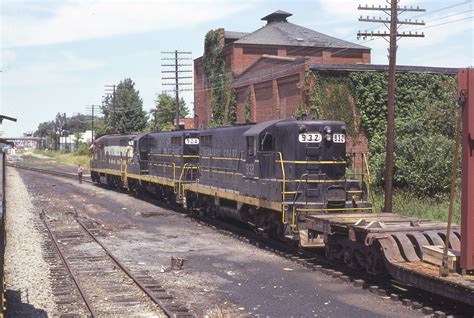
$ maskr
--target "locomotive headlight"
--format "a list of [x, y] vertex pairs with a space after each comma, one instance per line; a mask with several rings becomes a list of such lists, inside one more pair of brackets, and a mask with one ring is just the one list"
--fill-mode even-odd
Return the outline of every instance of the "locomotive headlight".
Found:
[[325, 133], [324, 138], [327, 142], [331, 142], [332, 141], [332, 137], [331, 133], [332, 131], [330, 127], [329, 126], [325, 126], [327, 127], [324, 127], [324, 131]]
[[307, 131], [307, 127], [304, 125], [302, 125], [298, 127], [299, 134], [300, 133], [305, 133]]
[[341, 131], [344, 135], [346, 132], [346, 126], [342, 125], [344, 126], [341, 126]]

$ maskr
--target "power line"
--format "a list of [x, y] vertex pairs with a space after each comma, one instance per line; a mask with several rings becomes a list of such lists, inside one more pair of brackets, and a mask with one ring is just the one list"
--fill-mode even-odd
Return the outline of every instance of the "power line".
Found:
[[427, 26], [420, 28], [412, 30], [410, 31], [417, 31], [434, 27], [448, 24], [465, 20], [470, 19], [472, 19], [474, 16], [471, 16], [467, 17], [454, 20], [441, 23], [433, 25]]
[[112, 85], [105, 85], [106, 90], [105, 91], [106, 95], [110, 96], [111, 94], [112, 98], [112, 104], [113, 110], [111, 118], [112, 119], [113, 133], [116, 133], [116, 115], [116, 85], [114, 84]]
[[418, 18], [424, 16], [429, 15], [442, 11], [446, 10], [463, 5], [463, 4], [472, 3], [472, 0], [469, 0], [465, 1], [451, 5], [444, 7], [425, 13], [413, 16], [413, 18]]
[[96, 105], [92, 104], [90, 105], [86, 105], [86, 108], [88, 111], [90, 106], [91, 114], [91, 140], [93, 143], [94, 139], [94, 117], [95, 107], [100, 107], [100, 105]]
[[174, 90], [163, 90], [168, 91], [175, 92], [176, 105], [175, 112], [175, 122], [176, 130], [180, 130], [179, 119], [179, 91], [187, 91], [192, 89], [180, 88], [180, 87], [194, 84], [190, 82], [182, 82], [182, 80], [187, 79], [192, 79], [192, 76], [181, 76], [181, 74], [193, 72], [187, 68], [193, 65], [186, 63], [181, 63], [178, 61], [189, 60], [191, 59], [183, 56], [184, 55], [189, 55], [193, 52], [189, 52], [174, 50], [176, 51], [162, 51], [161, 54], [171, 54], [175, 56], [171, 58], [167, 57], [162, 57], [162, 61], [174, 61], [174, 63], [164, 64], [160, 65], [166, 69], [162, 69], [161, 73], [164, 74], [170, 73], [174, 73], [174, 77], [166, 77], [162, 76], [162, 80], [174, 80], [174, 83], [170, 82], [162, 83], [163, 86], [174, 86]]

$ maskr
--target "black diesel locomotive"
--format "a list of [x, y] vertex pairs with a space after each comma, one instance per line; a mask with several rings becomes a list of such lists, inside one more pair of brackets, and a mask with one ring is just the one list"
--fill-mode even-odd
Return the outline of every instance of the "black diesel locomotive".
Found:
[[323, 242], [306, 230], [305, 215], [366, 210], [370, 209], [363, 181], [349, 180], [346, 173], [347, 166], [346, 151], [346, 128], [344, 122], [323, 120], [305, 121], [288, 119], [269, 121], [257, 124], [208, 129], [167, 132], [152, 132], [140, 135], [104, 136], [96, 140], [91, 163], [91, 174], [93, 181], [123, 187], [136, 192], [145, 191], [165, 200], [179, 203], [192, 210], [212, 216], [236, 220], [251, 225], [258, 231], [270, 233], [276, 237], [297, 240], [304, 246], [318, 246]]

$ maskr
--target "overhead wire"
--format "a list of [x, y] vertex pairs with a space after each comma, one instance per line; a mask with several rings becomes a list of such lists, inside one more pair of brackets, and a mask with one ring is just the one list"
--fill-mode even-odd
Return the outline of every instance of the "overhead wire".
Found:
[[470, 17], [466, 17], [454, 20], [441, 23], [433, 25], [426, 26], [411, 30], [409, 31], [417, 31], [434, 27], [444, 25], [461, 21], [474, 18], [474, 16], [468, 16]]

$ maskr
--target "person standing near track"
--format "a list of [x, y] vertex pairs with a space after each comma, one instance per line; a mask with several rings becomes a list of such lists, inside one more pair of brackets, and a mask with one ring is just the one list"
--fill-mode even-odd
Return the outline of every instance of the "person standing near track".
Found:
[[82, 182], [83, 170], [84, 170], [82, 166], [80, 165], [79, 164], [77, 171], [78, 179], [80, 184], [82, 184]]

